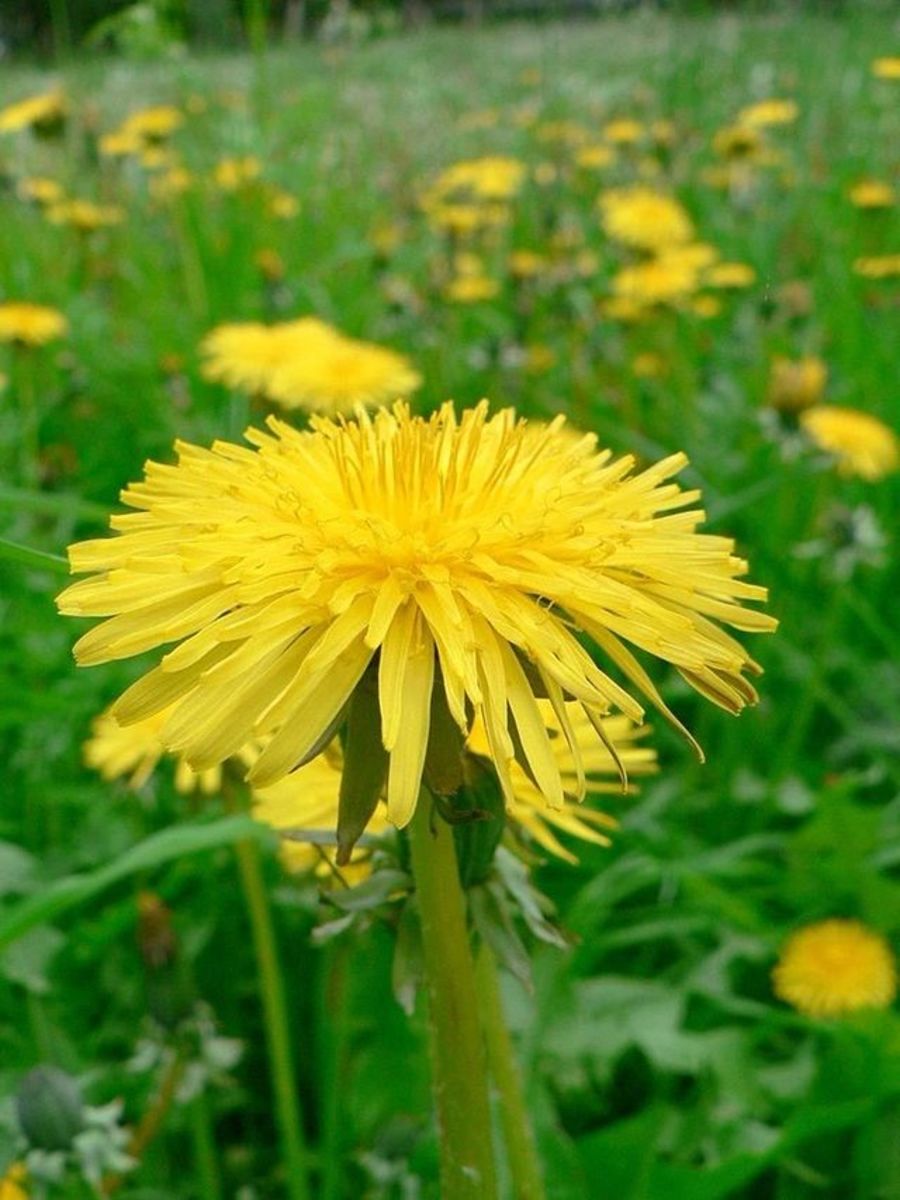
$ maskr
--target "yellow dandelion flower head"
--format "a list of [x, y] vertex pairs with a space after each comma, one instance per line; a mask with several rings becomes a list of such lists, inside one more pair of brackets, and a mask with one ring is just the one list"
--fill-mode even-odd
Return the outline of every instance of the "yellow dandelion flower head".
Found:
[[604, 191], [599, 198], [598, 204], [604, 229], [608, 236], [615, 240], [644, 250], [655, 251], [690, 241], [693, 235], [693, 227], [685, 210], [675, 199], [643, 184]]
[[10, 342], [30, 346], [40, 346], [67, 335], [69, 327], [67, 318], [57, 309], [28, 302], [11, 301], [0, 304], [0, 342]]
[[271, 283], [278, 282], [284, 278], [286, 268], [283, 260], [278, 251], [271, 247], [261, 247], [254, 255], [254, 264], [266, 280]]
[[184, 124], [184, 115], [177, 107], [170, 105], [156, 105], [133, 112], [120, 124], [119, 132], [126, 136], [131, 136], [142, 142], [157, 142], [169, 137]]
[[756, 280], [756, 273], [750, 265], [739, 262], [721, 262], [713, 265], [704, 274], [703, 281], [705, 286], [725, 290], [740, 290], [751, 286]]
[[564, 802], [563, 783], [534, 694], [538, 685], [560, 715], [565, 700], [578, 702], [595, 725], [611, 704], [636, 722], [644, 710], [588, 653], [573, 630], [585, 632], [612, 666], [678, 725], [629, 645], [674, 665], [692, 687], [735, 714], [758, 697], [744, 675], [760, 669], [721, 624], [749, 631], [771, 631], [775, 620], [742, 605], [767, 594], [742, 579], [747, 568], [727, 538], [700, 534], [696, 492], [682, 492], [671, 479], [686, 463], [678, 454], [635, 474], [633, 459], [597, 450], [595, 436], [574, 437], [560, 417], [544, 428], [527, 424], [509, 408], [491, 416], [486, 401], [458, 415], [449, 402], [427, 419], [413, 416], [405, 403], [348, 421], [313, 417], [311, 430], [299, 431], [271, 417], [268, 431], [247, 430], [252, 449], [218, 442], [210, 450], [179, 443], [177, 465], [148, 464], [144, 480], [124, 490], [121, 500], [136, 511], [110, 519], [116, 535], [70, 547], [72, 571], [92, 575], [66, 588], [57, 601], [66, 615], [108, 618], [77, 641], [76, 660], [86, 666], [170, 646], [158, 666], [131, 686], [114, 706], [114, 717], [126, 726], [175, 705], [162, 731], [163, 742], [199, 772], [238, 752], [251, 736], [270, 739], [249, 774], [254, 787], [268, 787], [327, 744], [358, 685], [377, 686], [382, 741], [388, 754], [387, 801], [391, 823], [404, 827], [416, 805], [429, 735], [430, 701], [439, 670], [448, 713], [465, 734], [473, 712], [483, 719], [504, 792], [513, 795], [508, 771], [519, 745], [542, 795], [559, 808]]
[[[289, 831], [294, 835], [281, 841], [281, 856], [285, 867], [293, 872], [316, 870], [321, 874], [330, 873], [336, 858], [336, 844], [319, 845], [301, 836], [305, 832], [335, 836], [343, 760], [339, 742], [336, 738], [324, 752], [284, 778], [267, 787], [254, 790], [251, 811], [254, 818], [283, 834]], [[368, 850], [358, 845], [352, 851], [349, 863], [341, 867], [342, 878], [347, 882], [356, 883], [368, 872]], [[384, 803], [378, 803], [367, 827], [367, 833], [378, 837], [392, 830]]]
[[0, 1200], [29, 1200], [28, 1192], [26, 1188], [27, 1178], [27, 1170], [25, 1164], [20, 1162], [14, 1162], [0, 1179]]
[[50, 129], [64, 120], [67, 110], [67, 102], [62, 91], [57, 88], [25, 99], [10, 105], [0, 110], [0, 134], [17, 132], [30, 128], [38, 130]]
[[27, 177], [19, 180], [16, 186], [16, 192], [20, 199], [36, 202], [41, 205], [46, 205], [60, 202], [64, 197], [64, 191], [62, 187], [56, 180], [46, 177]]
[[891, 207], [896, 203], [896, 194], [892, 186], [887, 182], [871, 179], [865, 179], [858, 182], [849, 190], [849, 197], [852, 204], [856, 207], [864, 209], [881, 209]]
[[872, 74], [877, 78], [885, 80], [900, 80], [900, 56], [889, 56], [877, 58], [873, 61], [871, 65]]
[[312, 340], [306, 352], [286, 363], [273, 375], [268, 390], [271, 399], [286, 409], [302, 408], [312, 411], [336, 413], [348, 412], [359, 406], [371, 407], [411, 395], [421, 385], [421, 377], [405, 357], [383, 346], [355, 339], [333, 331], [329, 337]]
[[702, 318], [713, 318], [719, 315], [722, 310], [722, 301], [717, 297], [709, 295], [698, 295], [691, 298], [688, 305], [689, 309], [696, 315]]
[[181, 195], [194, 184], [194, 175], [186, 168], [179, 165], [172, 165], [167, 170], [151, 179], [149, 186], [150, 194], [157, 200], [164, 201], [169, 200]]
[[866, 1008], [887, 1008], [893, 1002], [897, 988], [896, 962], [890, 947], [882, 937], [857, 920], [831, 919], [801, 928], [788, 939], [772, 975], [775, 994], [805, 1015], [816, 1018], [838, 1017]]
[[202, 341], [200, 351], [204, 359], [202, 371], [206, 378], [234, 389], [269, 397], [272, 381], [278, 371], [297, 359], [315, 353], [320, 343], [328, 343], [336, 333], [331, 326], [315, 317], [305, 317], [291, 321], [268, 325], [257, 322], [228, 323], [214, 328]]
[[799, 109], [795, 101], [782, 99], [768, 99], [747, 106], [740, 111], [737, 118], [737, 124], [753, 129], [784, 125], [793, 123], [799, 115]]
[[698, 285], [698, 271], [691, 262], [665, 255], [661, 255], [646, 261], [622, 268], [612, 278], [611, 285], [614, 297], [642, 308], [677, 303], [692, 293]]
[[114, 205], [103, 205], [80, 199], [69, 199], [49, 206], [46, 211], [47, 218], [52, 224], [66, 225], [85, 233], [91, 232], [120, 224], [124, 220], [125, 214], [123, 209]]
[[882, 279], [900, 276], [900, 254], [891, 254], [878, 256], [862, 257], [855, 260], [853, 266], [854, 272], [863, 277], [873, 279]]
[[273, 187], [267, 190], [266, 199], [266, 204], [270, 214], [280, 220], [292, 220], [300, 213], [300, 202], [294, 195], [282, 188]]
[[[108, 783], [124, 777], [130, 788], [137, 790], [145, 785], [168, 750], [160, 735], [170, 715], [171, 709], [165, 709], [128, 726], [120, 725], [110, 709], [99, 715], [92, 723], [91, 737], [85, 743], [83, 750], [85, 765], [97, 771]], [[189, 794], [198, 790], [206, 794], [214, 794], [221, 789], [221, 769], [219, 764], [197, 773], [181, 758], [176, 762], [175, 787], [180, 794]]]
[[631, 294], [615, 295], [601, 300], [598, 305], [598, 310], [601, 315], [611, 320], [627, 324], [636, 323], [646, 318], [650, 309], [645, 303], [636, 299], [632, 291]]
[[100, 136], [97, 143], [99, 152], [103, 157], [113, 158], [136, 157], [142, 152], [145, 146], [144, 140], [138, 134], [117, 129]]
[[520, 278], [530, 278], [542, 274], [547, 268], [547, 261], [544, 256], [533, 250], [521, 249], [510, 252], [507, 262], [511, 273]]
[[838, 470], [843, 475], [856, 476], [871, 482], [877, 481], [896, 471], [900, 465], [900, 440], [893, 430], [871, 414], [845, 407], [817, 405], [807, 409], [801, 414], [800, 421], [805, 431], [817, 446], [835, 458]]
[[[592, 806], [584, 798], [606, 793], [620, 792], [619, 762], [625, 767], [629, 777], [654, 773], [657, 768], [655, 751], [635, 743], [647, 730], [640, 729], [624, 716], [601, 717], [602, 740], [598, 737], [597, 728], [578, 704], [564, 703], [558, 716], [549, 700], [538, 699], [537, 704], [559, 772], [565, 797], [562, 807], [549, 807], [539, 788], [519, 763], [512, 763], [510, 774], [513, 795], [508, 800], [508, 816], [514, 824], [531, 836], [538, 845], [555, 856], [575, 864], [577, 858], [557, 837], [558, 832], [599, 845], [611, 844], [607, 832], [617, 828], [615, 819]], [[491, 758], [491, 744], [484, 721], [480, 717], [474, 724], [467, 742], [468, 752]], [[568, 726], [567, 731], [560, 722], [560, 715]]]
[[631, 145], [640, 141], [645, 135], [645, 127], [641, 122], [630, 118], [618, 118], [604, 125], [601, 131], [603, 137], [609, 144], [622, 146]]
[[433, 228], [460, 236], [470, 235], [484, 229], [492, 229], [505, 225], [511, 219], [511, 210], [507, 204], [496, 202], [488, 204], [462, 203], [450, 203], [423, 201], [423, 208]]
[[646, 351], [636, 355], [632, 361], [631, 365], [634, 375], [639, 378], [657, 378], [662, 376], [666, 369], [666, 362], [660, 354], [652, 351]]
[[447, 283], [444, 289], [445, 298], [455, 303], [468, 304], [483, 302], [495, 298], [500, 290], [500, 282], [486, 274], [466, 273], [455, 276]]
[[797, 412], [819, 402], [824, 394], [828, 376], [828, 367], [819, 357], [806, 356], [796, 359], [778, 356], [772, 360], [769, 380], [768, 403], [779, 410], [787, 412]]
[[575, 156], [575, 164], [583, 169], [594, 170], [600, 170], [612, 165], [616, 157], [615, 151], [611, 146], [602, 144], [591, 144], [579, 147]]
[[214, 166], [212, 178], [216, 187], [225, 192], [235, 192], [253, 183], [260, 178], [262, 171], [262, 164], [257, 157], [249, 155], [223, 158]]
[[720, 128], [714, 135], [712, 145], [716, 154], [730, 160], [747, 160], [756, 158], [765, 146], [759, 128], [743, 123], [738, 123]]
[[431, 202], [443, 201], [470, 202], [511, 200], [519, 191], [526, 177], [526, 166], [516, 158], [501, 156], [486, 156], [480, 158], [460, 161], [445, 169], [426, 192], [422, 203], [427, 208]]

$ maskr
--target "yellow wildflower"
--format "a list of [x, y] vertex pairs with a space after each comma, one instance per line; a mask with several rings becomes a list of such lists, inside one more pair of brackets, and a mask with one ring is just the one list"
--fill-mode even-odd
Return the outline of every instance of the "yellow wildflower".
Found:
[[746, 107], [739, 112], [737, 119], [738, 124], [751, 128], [756, 129], [793, 123], [797, 118], [799, 111], [797, 104], [793, 100], [773, 99], [761, 101]]
[[42, 206], [60, 202], [64, 197], [64, 192], [62, 187], [55, 179], [43, 177], [27, 177], [19, 180], [16, 186], [17, 195], [24, 200], [34, 201]]
[[[132, 725], [122, 726], [109, 709], [94, 719], [91, 729], [91, 736], [84, 746], [84, 761], [87, 766], [95, 770], [108, 782], [125, 777], [128, 786], [136, 791], [143, 787], [168, 751], [160, 735], [171, 713], [171, 709], [164, 709]], [[193, 771], [182, 755], [176, 761], [175, 786], [178, 793], [189, 794], [198, 790], [205, 794], [214, 794], [221, 790], [222, 771], [219, 764], [199, 772]]]
[[896, 201], [896, 194], [891, 185], [883, 181], [867, 179], [858, 182], [849, 190], [849, 198], [854, 206], [865, 209], [881, 209], [893, 206]]
[[224, 157], [215, 166], [213, 172], [213, 181], [218, 188], [226, 192], [234, 192], [254, 182], [260, 177], [262, 170], [262, 164], [258, 158], [251, 155], [239, 157]]
[[865, 1008], [884, 1009], [891, 1005], [897, 992], [897, 975], [895, 958], [887, 942], [878, 934], [856, 920], [831, 919], [802, 928], [790, 937], [772, 974], [775, 994], [805, 1015], [815, 1018], [839, 1017]]
[[11, 1165], [0, 1180], [0, 1200], [29, 1200], [28, 1192], [25, 1185], [27, 1181], [27, 1170], [24, 1163], [16, 1162]]
[[162, 732], [163, 742], [200, 772], [239, 752], [251, 736], [269, 739], [249, 775], [253, 787], [269, 786], [315, 755], [361, 687], [376, 696], [386, 757], [388, 819], [400, 828], [410, 821], [419, 793], [434, 701], [467, 736], [472, 712], [481, 719], [508, 804], [514, 798], [509, 766], [519, 752], [546, 802], [560, 809], [565, 803], [562, 778], [535, 696], [535, 687], [549, 698], [577, 766], [580, 752], [564, 702], [578, 703], [599, 733], [610, 705], [638, 723], [644, 711], [594, 660], [575, 633], [580, 630], [667, 718], [678, 724], [626, 642], [675, 666], [689, 685], [734, 714], [758, 698], [745, 676], [760, 669], [719, 622], [746, 631], [772, 631], [775, 620], [742, 604], [765, 599], [766, 590], [743, 581], [747, 568], [727, 538], [697, 533], [702, 511], [688, 508], [699, 496], [670, 482], [687, 460], [678, 454], [635, 474], [633, 459], [598, 451], [594, 435], [573, 436], [560, 417], [542, 428], [517, 419], [510, 408], [490, 417], [486, 401], [458, 416], [449, 402], [427, 419], [412, 416], [406, 403], [340, 422], [316, 416], [303, 432], [270, 417], [269, 431], [247, 430], [251, 450], [219, 441], [210, 450], [180, 443], [178, 465], [148, 464], [144, 481], [123, 491], [122, 503], [139, 511], [112, 517], [115, 535], [70, 547], [71, 570], [90, 574], [61, 593], [58, 607], [69, 616], [108, 618], [77, 641], [76, 660], [88, 666], [169, 646], [160, 664], [130, 687], [112, 709], [120, 724], [135, 723], [175, 704]]
[[900, 275], [900, 253], [894, 254], [859, 258], [854, 261], [853, 268], [855, 273], [866, 278], [877, 279], [891, 278]]
[[101, 205], [81, 199], [68, 199], [52, 205], [46, 211], [47, 218], [52, 224], [67, 225], [85, 233], [120, 224], [124, 219], [124, 210], [114, 205]]
[[31, 127], [38, 132], [50, 132], [64, 121], [67, 110], [67, 102], [61, 90], [55, 89], [12, 104], [0, 110], [0, 134], [18, 132]]
[[753, 268], [747, 264], [739, 262], [721, 262], [713, 265], [706, 271], [703, 277], [704, 286], [729, 290], [737, 290], [751, 286], [756, 280], [756, 274]]
[[871, 67], [873, 75], [877, 78], [885, 80], [900, 80], [900, 56], [890, 56], [888, 57], [881, 57], [874, 60]]
[[779, 356], [772, 360], [768, 391], [768, 403], [779, 410], [786, 412], [797, 412], [819, 402], [823, 396], [828, 376], [827, 366], [820, 358], [807, 356], [796, 359]]
[[862, 411], [836, 406], [814, 406], [803, 411], [800, 418], [803, 428], [817, 446], [835, 458], [838, 470], [843, 475], [860, 477], [873, 483], [896, 471], [900, 465], [900, 441], [893, 430], [875, 417]]
[[68, 322], [65, 316], [56, 309], [28, 302], [11, 301], [0, 304], [0, 342], [10, 342], [25, 346], [40, 346], [64, 336], [68, 331]]
[[606, 124], [602, 130], [602, 136], [609, 143], [613, 145], [631, 145], [641, 140], [645, 134], [645, 127], [639, 122], [629, 118], [620, 118]]
[[598, 203], [605, 232], [613, 239], [644, 250], [655, 251], [689, 241], [693, 235], [693, 228], [689, 217], [681, 205], [674, 199], [647, 186], [635, 185], [601, 192]]
[[591, 144], [579, 148], [575, 156], [575, 164], [582, 168], [596, 170], [610, 166], [615, 160], [615, 152], [613, 148], [607, 145], [599, 144]]

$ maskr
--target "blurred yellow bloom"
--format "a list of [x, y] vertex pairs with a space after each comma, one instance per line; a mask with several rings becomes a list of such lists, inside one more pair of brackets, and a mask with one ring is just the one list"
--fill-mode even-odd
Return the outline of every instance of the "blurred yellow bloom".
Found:
[[276, 218], [283, 220], [291, 220], [299, 214], [300, 208], [299, 200], [289, 192], [281, 188], [273, 187], [267, 190], [266, 203], [269, 213]]
[[779, 356], [773, 359], [770, 370], [767, 401], [770, 405], [784, 412], [797, 412], [819, 402], [824, 394], [829, 369], [822, 360], [811, 355], [795, 359]]
[[105, 157], [126, 157], [139, 155], [144, 147], [144, 142], [138, 135], [117, 129], [101, 135], [98, 141], [98, 149], [100, 154]]
[[47, 218], [52, 224], [66, 225], [85, 233], [120, 224], [124, 220], [125, 214], [123, 209], [114, 205], [100, 205], [89, 201], [77, 199], [68, 199], [49, 206], [46, 211]]
[[254, 255], [254, 263], [266, 280], [271, 283], [277, 282], [284, 278], [285, 268], [283, 260], [275, 249], [268, 247], [261, 247]]
[[67, 102], [61, 90], [55, 89], [12, 104], [0, 110], [0, 134], [20, 131], [31, 127], [39, 132], [48, 131], [60, 124], [65, 118], [67, 110]]
[[262, 164], [256, 156], [248, 155], [247, 156], [222, 158], [214, 167], [212, 178], [216, 186], [224, 192], [234, 192], [254, 182], [260, 177], [262, 170]]
[[598, 306], [598, 311], [607, 318], [625, 323], [632, 323], [642, 320], [647, 316], [648, 310], [647, 305], [636, 299], [630, 294], [626, 295], [622, 294], [602, 299]]
[[525, 179], [526, 171], [525, 165], [516, 158], [500, 156], [486, 156], [478, 159], [460, 161], [445, 169], [426, 192], [422, 203], [426, 207], [433, 202], [451, 201], [508, 201], [516, 195]]
[[719, 315], [722, 310], [722, 303], [717, 297], [706, 295], [699, 295], [692, 298], [689, 304], [690, 309], [696, 315], [702, 318], [713, 318]]
[[55, 180], [45, 177], [26, 177], [19, 180], [16, 186], [17, 195], [24, 200], [34, 201], [42, 205], [47, 205], [60, 202], [64, 196], [64, 191], [61, 185]]
[[538, 275], [545, 271], [548, 265], [545, 256], [531, 250], [523, 249], [512, 251], [507, 259], [510, 273], [519, 278], [530, 278]]
[[0, 303], [0, 342], [8, 342], [31, 346], [40, 346], [64, 336], [68, 331], [69, 326], [66, 317], [56, 309], [28, 302], [10, 302]]
[[622, 268], [612, 277], [611, 285], [614, 296], [640, 306], [650, 306], [675, 303], [690, 295], [698, 286], [698, 270], [691, 262], [665, 254]]
[[19, 1161], [11, 1165], [0, 1180], [0, 1200], [29, 1200], [29, 1195], [25, 1185], [27, 1181], [27, 1170], [24, 1164]]
[[499, 281], [485, 274], [462, 274], [451, 279], [444, 288], [444, 294], [447, 299], [457, 303], [476, 303], [494, 298], [500, 291]]
[[620, 118], [607, 123], [602, 129], [602, 136], [608, 142], [614, 145], [626, 145], [633, 144], [641, 140], [645, 133], [645, 127], [639, 122], [629, 118]]
[[[144, 786], [161, 760], [168, 752], [165, 744], [160, 736], [172, 712], [171, 706], [138, 722], [126, 726], [120, 725], [109, 709], [94, 719], [91, 729], [91, 736], [84, 746], [84, 761], [87, 766], [95, 770], [108, 782], [125, 777], [128, 787], [137, 790]], [[176, 760], [175, 777], [176, 790], [182, 794], [189, 794], [198, 790], [205, 794], [216, 794], [221, 788], [222, 773], [220, 764], [196, 773], [180, 755]]]
[[759, 154], [764, 145], [762, 137], [758, 129], [752, 126], [740, 123], [721, 128], [714, 135], [712, 144], [715, 152], [723, 158], [744, 160], [753, 159]]
[[525, 347], [524, 369], [530, 374], [541, 374], [552, 368], [557, 360], [557, 355], [553, 348], [541, 343], [533, 343]]
[[108, 157], [144, 156], [149, 150], [156, 148], [182, 125], [184, 120], [183, 114], [175, 106], [161, 105], [141, 109], [129, 115], [114, 129], [102, 135], [97, 144], [101, 154]]
[[815, 1018], [839, 1017], [866, 1008], [883, 1009], [892, 1005], [897, 989], [897, 975], [895, 958], [886, 940], [857, 920], [831, 919], [802, 928], [789, 938], [772, 973], [773, 987], [776, 995], [805, 1015]]
[[733, 289], [737, 290], [751, 286], [756, 280], [756, 273], [752, 267], [747, 264], [736, 262], [721, 262], [710, 266], [703, 276], [704, 286], [728, 290]]
[[510, 218], [510, 210], [507, 205], [498, 203], [484, 204], [439, 203], [423, 206], [430, 223], [436, 228], [460, 236], [474, 233], [483, 228], [490, 228], [505, 224]]
[[421, 378], [406, 358], [381, 346], [349, 338], [318, 318], [307, 317], [272, 325], [249, 322], [220, 325], [205, 338], [201, 346], [205, 377], [239, 390], [261, 395], [286, 408], [303, 408], [316, 411], [347, 412], [359, 404], [372, 406], [409, 395], [421, 384]]
[[769, 99], [747, 106], [738, 113], [737, 123], [754, 129], [789, 124], [795, 121], [799, 113], [798, 105], [793, 100], [775, 99]]
[[615, 160], [615, 151], [611, 146], [600, 144], [593, 144], [580, 147], [575, 156], [576, 165], [586, 169], [602, 169], [612, 164]]
[[650, 351], [637, 354], [632, 361], [632, 371], [637, 378], [657, 378], [664, 374], [666, 366], [665, 361], [661, 355], [655, 352]]
[[878, 78], [886, 80], [900, 80], [900, 56], [892, 56], [878, 58], [873, 61], [871, 68], [873, 75]]
[[150, 194], [157, 200], [169, 200], [182, 194], [194, 184], [194, 177], [188, 169], [179, 165], [174, 165], [164, 172], [151, 179], [149, 183]]
[[643, 185], [635, 185], [601, 192], [598, 203], [605, 232], [613, 239], [644, 250], [655, 251], [689, 241], [693, 235], [693, 228], [687, 213], [677, 201], [669, 196]]
[[872, 179], [860, 180], [849, 190], [849, 197], [852, 204], [857, 207], [867, 209], [879, 209], [893, 206], [896, 201], [896, 194], [892, 186], [886, 182]]
[[856, 274], [867, 278], [876, 279], [891, 278], [900, 275], [900, 254], [887, 255], [857, 258], [854, 262], [853, 269]]
[[834, 456], [839, 471], [842, 475], [859, 477], [872, 482], [877, 481], [896, 471], [900, 465], [900, 441], [893, 430], [871, 414], [848, 408], [833, 406], [814, 406], [803, 411], [799, 419], [805, 431], [819, 448]]

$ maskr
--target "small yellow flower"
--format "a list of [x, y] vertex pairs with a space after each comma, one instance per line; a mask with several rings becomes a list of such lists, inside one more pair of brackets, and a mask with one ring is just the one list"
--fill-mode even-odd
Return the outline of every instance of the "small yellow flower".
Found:
[[169, 169], [150, 180], [149, 187], [150, 193], [156, 200], [163, 201], [171, 200], [187, 191], [194, 184], [194, 177], [188, 169], [179, 165], [173, 165]]
[[[152, 715], [134, 724], [121, 726], [109, 709], [93, 720], [90, 737], [83, 747], [85, 765], [95, 770], [108, 782], [125, 777], [128, 788], [138, 790], [144, 786], [167, 751], [165, 744], [160, 736], [171, 714], [171, 708]], [[207, 795], [216, 794], [221, 788], [222, 773], [220, 765], [198, 772], [194, 771], [180, 755], [176, 760], [175, 777], [176, 790], [183, 795], [199, 791]]]
[[666, 366], [665, 361], [661, 355], [652, 351], [648, 351], [637, 354], [632, 361], [632, 371], [637, 378], [658, 378], [665, 373]]
[[645, 128], [640, 122], [629, 118], [620, 118], [606, 124], [601, 131], [604, 139], [612, 145], [631, 145], [641, 140], [645, 134]]
[[828, 376], [828, 368], [822, 360], [811, 355], [795, 359], [779, 356], [772, 360], [768, 390], [768, 404], [784, 412], [797, 412], [819, 402], [823, 396]]
[[461, 161], [451, 165], [438, 176], [423, 198], [423, 207], [427, 208], [430, 202], [441, 201], [508, 201], [518, 193], [525, 179], [526, 173], [525, 165], [518, 159], [500, 156], [486, 156], [481, 158]]
[[601, 194], [598, 204], [605, 232], [613, 239], [643, 250], [656, 251], [690, 241], [693, 235], [693, 227], [685, 210], [676, 200], [647, 186], [636, 185], [628, 187], [609, 190]]
[[739, 262], [723, 262], [712, 265], [703, 276], [704, 286], [726, 290], [738, 290], [751, 286], [756, 280], [756, 274], [753, 268], [747, 264]]
[[18, 132], [31, 127], [38, 132], [49, 132], [61, 124], [65, 118], [67, 110], [67, 102], [61, 90], [55, 89], [12, 104], [0, 110], [0, 134], [5, 133]]
[[54, 224], [69, 226], [83, 233], [88, 233], [120, 224], [124, 220], [125, 214], [123, 209], [114, 205], [100, 205], [89, 201], [77, 199], [69, 199], [49, 206], [46, 211], [47, 219]]
[[889, 57], [881, 57], [874, 60], [871, 67], [872, 73], [876, 78], [887, 80], [900, 80], [900, 56], [891, 56]]
[[40, 346], [64, 336], [69, 328], [67, 318], [56, 309], [27, 302], [0, 302], [0, 341], [30, 346]]
[[853, 268], [855, 273], [865, 278], [876, 279], [892, 278], [900, 275], [900, 254], [885, 255], [859, 258], [854, 261]]
[[461, 274], [450, 280], [444, 288], [444, 296], [452, 302], [465, 304], [476, 303], [492, 299], [500, 292], [500, 285], [497, 280], [485, 274]]
[[23, 1163], [18, 1162], [12, 1164], [0, 1180], [0, 1200], [29, 1200], [28, 1192], [25, 1186], [27, 1179], [27, 1169]]
[[540, 254], [532, 250], [523, 249], [512, 251], [507, 259], [510, 273], [519, 278], [532, 278], [544, 272], [547, 266], [547, 260]]
[[736, 123], [754, 129], [791, 124], [796, 120], [799, 113], [798, 105], [793, 100], [773, 99], [761, 101], [746, 107], [739, 112]]
[[896, 201], [896, 194], [892, 186], [886, 182], [872, 179], [860, 180], [849, 190], [849, 198], [854, 206], [865, 209], [881, 209], [893, 206]]
[[266, 200], [266, 205], [270, 214], [280, 220], [292, 220], [299, 214], [300, 208], [299, 200], [289, 192], [281, 188], [273, 187], [267, 191]]
[[225, 157], [216, 164], [213, 171], [213, 181], [218, 188], [226, 192], [235, 192], [259, 179], [262, 171], [262, 164], [257, 157], [250, 155], [239, 157]]
[[720, 299], [714, 296], [706, 295], [699, 295], [692, 298], [689, 304], [691, 311], [696, 315], [702, 318], [709, 319], [716, 317], [722, 312], [722, 304]]
[[898, 989], [895, 959], [890, 947], [882, 937], [858, 921], [842, 919], [831, 919], [804, 927], [789, 938], [772, 975], [775, 994], [805, 1015], [815, 1018], [839, 1017], [866, 1008], [884, 1009], [891, 1005]]
[[19, 180], [16, 186], [16, 193], [22, 199], [36, 202], [41, 205], [48, 205], [61, 202], [64, 197], [64, 191], [61, 185], [55, 180], [45, 177], [27, 177]]
[[271, 283], [277, 282], [284, 278], [285, 268], [283, 260], [276, 250], [270, 247], [262, 247], [254, 254], [254, 263], [266, 280]]
[[599, 170], [611, 165], [615, 160], [615, 151], [611, 146], [600, 144], [591, 144], [579, 148], [575, 156], [575, 164], [583, 169]]
[[752, 126], [738, 123], [718, 130], [713, 138], [713, 150], [720, 156], [729, 160], [739, 160], [743, 161], [755, 159], [763, 148], [763, 139], [758, 129]]
[[842, 475], [859, 477], [871, 482], [877, 481], [896, 471], [900, 465], [900, 441], [892, 429], [870, 414], [849, 408], [833, 406], [814, 406], [803, 411], [800, 420], [805, 431], [817, 446], [834, 457], [839, 471]]

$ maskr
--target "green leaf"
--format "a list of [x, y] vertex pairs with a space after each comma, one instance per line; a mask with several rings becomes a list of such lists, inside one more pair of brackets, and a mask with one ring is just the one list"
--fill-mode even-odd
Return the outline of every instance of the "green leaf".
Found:
[[126, 851], [113, 861], [93, 871], [63, 877], [6, 910], [0, 918], [0, 950], [39, 925], [48, 922], [130, 875], [155, 868], [182, 856], [218, 848], [248, 837], [268, 842], [273, 838], [270, 830], [245, 816], [229, 816], [212, 821], [177, 826], [154, 834]]
[[69, 564], [65, 557], [28, 547], [4, 538], [0, 537], [0, 558], [8, 561], [17, 562], [30, 567], [48, 569], [61, 574], [69, 574]]

